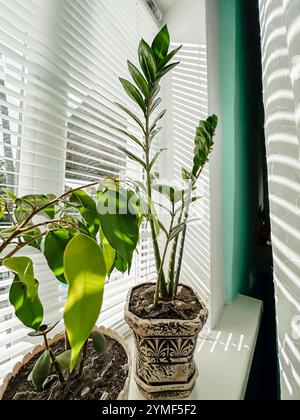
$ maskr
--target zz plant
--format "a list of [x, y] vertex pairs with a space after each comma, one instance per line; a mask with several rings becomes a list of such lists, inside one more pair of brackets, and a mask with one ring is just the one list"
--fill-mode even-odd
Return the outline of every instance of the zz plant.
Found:
[[[172, 300], [176, 298], [181, 270], [187, 224], [189, 220], [189, 206], [198, 198], [193, 196], [193, 192], [214, 145], [214, 136], [218, 121], [217, 116], [213, 115], [206, 120], [200, 121], [196, 131], [193, 165], [191, 169], [182, 168], [182, 177], [186, 187], [182, 189], [159, 184], [155, 170], [155, 163], [164, 150], [153, 153], [155, 139], [161, 128], [159, 124], [167, 110], [158, 111], [162, 101], [159, 95], [161, 89], [160, 84], [164, 76], [178, 65], [178, 61], [171, 61], [182, 47], [170, 51], [170, 38], [167, 26], [164, 26], [155, 38], [151, 46], [141, 39], [138, 50], [139, 69], [128, 60], [128, 68], [132, 81], [120, 78], [121, 83], [125, 91], [140, 111], [137, 113], [121, 104], [117, 104], [134, 122], [139, 132], [137, 136], [127, 131], [121, 130], [141, 151], [138, 155], [125, 148], [120, 148], [129, 158], [137, 162], [142, 168], [146, 175], [146, 186], [145, 191], [148, 212], [146, 216], [150, 224], [157, 274], [156, 292], [154, 299], [154, 308], [158, 305], [160, 298], [164, 300]], [[158, 220], [153, 197], [156, 191], [169, 199], [170, 226], [167, 228]], [[162, 232], [166, 235], [165, 245], [161, 251], [158, 242], [158, 236]], [[169, 247], [172, 245], [168, 266], [168, 275], [165, 274], [165, 268]], [[176, 251], [179, 245], [179, 252]]]
[[[0, 265], [5, 266], [14, 276], [9, 293], [9, 299], [15, 310], [15, 314], [24, 325], [32, 330], [29, 334], [32, 337], [40, 337], [44, 340], [45, 350], [36, 363], [29, 377], [35, 388], [42, 389], [58, 379], [62, 384], [72, 375], [81, 375], [87, 351], [87, 343], [91, 340], [97, 352], [105, 351], [105, 337], [94, 329], [102, 307], [105, 280], [115, 268], [123, 272], [130, 268], [133, 254], [139, 239], [139, 228], [141, 220], [139, 201], [134, 190], [128, 187], [124, 188], [119, 180], [107, 179], [100, 184], [94, 183], [87, 186], [70, 190], [59, 196], [49, 195], [29, 195], [19, 198], [7, 190], [0, 197], [0, 218], [6, 218], [11, 227], [0, 229]], [[69, 288], [64, 310], [65, 338], [65, 351], [55, 357], [48, 340], [48, 335], [57, 324], [48, 325], [44, 324], [44, 309], [39, 296], [39, 282], [35, 277], [33, 262], [28, 256], [21, 255], [24, 248], [33, 247], [43, 253], [57, 281]], [[114, 207], [108, 212], [102, 211], [109, 198]], [[51, 366], [55, 368], [56, 375], [50, 375]], [[94, 194], [87, 192], [92, 188], [97, 190]], [[130, 211], [124, 211], [124, 206], [127, 210], [130, 205]]]

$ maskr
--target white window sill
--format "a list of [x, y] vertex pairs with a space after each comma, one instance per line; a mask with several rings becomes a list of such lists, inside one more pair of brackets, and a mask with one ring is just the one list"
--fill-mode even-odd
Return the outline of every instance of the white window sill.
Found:
[[[261, 301], [241, 295], [239, 295], [233, 303], [225, 307], [222, 317], [215, 330], [205, 337], [199, 337], [198, 345], [196, 350], [195, 357], [199, 372], [198, 380], [188, 400], [242, 400], [244, 399], [259, 329], [263, 306]], [[137, 388], [133, 378], [132, 379], [129, 396], [129, 400], [143, 400], [144, 398]]]

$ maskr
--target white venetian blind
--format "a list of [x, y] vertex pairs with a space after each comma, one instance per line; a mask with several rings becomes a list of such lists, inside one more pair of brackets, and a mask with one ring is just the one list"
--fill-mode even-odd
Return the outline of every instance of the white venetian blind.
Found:
[[274, 276], [276, 299], [278, 348], [279, 354], [281, 381], [281, 396], [283, 400], [300, 400], [300, 259], [299, 255], [300, 245], [300, 133], [300, 0], [259, 0], [260, 10], [262, 45], [262, 58], [265, 108], [266, 114], [266, 143], [272, 231], [272, 239], [274, 266]]
[[[149, 43], [158, 29], [153, 16], [141, 0], [0, 0], [0, 103], [1, 107], [0, 124], [0, 186], [5, 186], [19, 195], [35, 193], [61, 193], [66, 186], [71, 187], [93, 182], [106, 175], [143, 179], [143, 174], [137, 166], [118, 150], [118, 145], [126, 145], [127, 139], [117, 134], [113, 127], [121, 127], [135, 133], [136, 128], [115, 105], [116, 100], [132, 107], [119, 82], [119, 76], [128, 77], [126, 62], [128, 58], [136, 64], [138, 42], [143, 36]], [[106, 288], [103, 308], [100, 319], [101, 324], [113, 327], [125, 334], [128, 330], [123, 320], [123, 311], [128, 288], [136, 282], [150, 280], [155, 272], [150, 240], [145, 227], [130, 275], [113, 274]], [[0, 272], [0, 379], [20, 357], [30, 349], [33, 343], [27, 336], [27, 331], [16, 318], [8, 300], [8, 293], [11, 281], [10, 275], [2, 268]], [[37, 254], [33, 256], [37, 278], [40, 282], [40, 293], [45, 309], [45, 322], [51, 322], [61, 319], [66, 291], [57, 281], [48, 268], [43, 256]], [[5, 217], [1, 226], [9, 223]]]

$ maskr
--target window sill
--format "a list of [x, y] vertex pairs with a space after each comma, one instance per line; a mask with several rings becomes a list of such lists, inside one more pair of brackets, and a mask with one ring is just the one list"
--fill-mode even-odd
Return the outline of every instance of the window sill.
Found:
[[[199, 372], [199, 377], [195, 387], [188, 400], [243, 400], [245, 395], [247, 385], [258, 334], [263, 307], [262, 302], [258, 300], [241, 295], [239, 295], [232, 304], [226, 306], [223, 313], [222, 317], [215, 330], [206, 335], [202, 334], [199, 338], [198, 345], [195, 353], [195, 357]], [[143, 400], [144, 398], [137, 387], [132, 377], [129, 396], [129, 400]]]

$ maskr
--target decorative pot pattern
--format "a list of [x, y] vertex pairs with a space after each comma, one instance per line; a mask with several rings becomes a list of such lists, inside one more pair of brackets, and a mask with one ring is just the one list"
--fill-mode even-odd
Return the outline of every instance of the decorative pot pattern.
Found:
[[[128, 399], [130, 379], [131, 379], [131, 372], [132, 366], [131, 355], [126, 340], [115, 331], [111, 329], [103, 327], [98, 327], [94, 329], [96, 329], [100, 332], [109, 337], [115, 340], [120, 343], [126, 353], [128, 361], [128, 375], [126, 380], [124, 386], [123, 390], [118, 394], [117, 400], [126, 400]], [[2, 399], [4, 394], [11, 379], [15, 377], [23, 366], [29, 362], [35, 356], [40, 353], [45, 349], [44, 345], [37, 345], [32, 351], [31, 353], [27, 353], [22, 360], [22, 361], [16, 364], [13, 369], [4, 379], [2, 384], [0, 388], [0, 400]], [[51, 345], [62, 339], [64, 337], [64, 333], [61, 333], [54, 336], [54, 338], [49, 340], [49, 344]]]
[[135, 379], [144, 396], [149, 399], [180, 399], [188, 396], [192, 390], [197, 378], [198, 373], [194, 360], [194, 354], [199, 333], [202, 329], [208, 318], [208, 311], [202, 303], [203, 308], [194, 320], [142, 319], [133, 314], [129, 308], [131, 295], [133, 290], [143, 285], [139, 285], [129, 291], [127, 301], [125, 312], [125, 319], [134, 333], [136, 350], [136, 364]]

